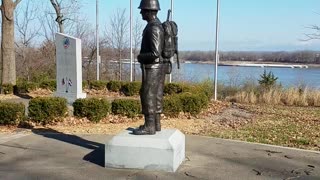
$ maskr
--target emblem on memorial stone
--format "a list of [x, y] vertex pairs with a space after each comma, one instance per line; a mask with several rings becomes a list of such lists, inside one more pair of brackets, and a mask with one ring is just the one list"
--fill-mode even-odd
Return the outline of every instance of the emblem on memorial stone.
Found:
[[70, 39], [66, 37], [65, 37], [63, 41], [64, 48], [67, 49], [69, 48], [70, 44]]

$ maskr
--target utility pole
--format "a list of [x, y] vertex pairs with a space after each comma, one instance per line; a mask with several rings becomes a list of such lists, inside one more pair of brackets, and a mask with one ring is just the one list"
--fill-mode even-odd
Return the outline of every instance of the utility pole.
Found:
[[133, 39], [132, 31], [133, 27], [132, 12], [132, 0], [130, 0], [130, 82], [134, 81], [133, 80], [133, 41], [132, 37]]
[[100, 77], [99, 78], [100, 74], [100, 70], [99, 66], [101, 61], [100, 57], [99, 46], [99, 2], [100, 1], [96, 0], [96, 39], [97, 55], [96, 54], [97, 58], [96, 56], [97, 60], [96, 58], [97, 63], [96, 61], [97, 65], [97, 81], [99, 81]]
[[217, 0], [217, 7], [216, 24], [216, 33], [215, 50], [215, 68], [214, 85], [214, 100], [217, 101], [217, 87], [218, 75], [218, 71], [219, 55], [219, 25], [220, 7], [219, 0]]

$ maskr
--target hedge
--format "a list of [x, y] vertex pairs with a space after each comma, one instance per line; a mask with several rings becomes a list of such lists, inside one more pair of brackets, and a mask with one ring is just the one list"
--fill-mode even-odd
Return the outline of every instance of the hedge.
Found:
[[120, 92], [120, 90], [122, 86], [123, 83], [119, 81], [111, 81], [107, 83], [107, 89], [112, 92]]
[[68, 109], [67, 108], [67, 100], [63, 98], [55, 97], [38, 97], [30, 100], [28, 109], [29, 111], [29, 116], [33, 121], [38, 122], [44, 124], [53, 123], [56, 118], [61, 117], [65, 117], [67, 114]]
[[130, 83], [126, 83], [122, 85], [121, 90], [121, 91], [124, 95], [129, 96], [139, 95], [140, 90], [141, 86], [141, 82], [128, 82]]
[[107, 83], [108, 82], [102, 81], [90, 81], [89, 85], [90, 89], [98, 90], [102, 90], [106, 89]]
[[57, 90], [56, 89], [56, 80], [45, 80], [41, 82], [40, 83], [40, 88], [47, 89], [53, 91]]
[[130, 118], [134, 117], [141, 113], [141, 105], [139, 100], [120, 99], [119, 99], [112, 101], [112, 113], [116, 115], [121, 115], [126, 116]]
[[170, 96], [164, 97], [163, 104], [163, 112], [166, 116], [173, 117], [178, 117], [179, 113], [183, 111], [182, 105], [180, 99], [180, 97], [176, 95], [174, 95]]
[[15, 87], [11, 84], [4, 84], [0, 85], [0, 93], [3, 94], [13, 94], [14, 88]]
[[96, 122], [98, 122], [105, 117], [111, 112], [111, 105], [109, 101], [104, 99], [90, 98], [88, 99], [78, 99], [73, 103], [74, 111], [74, 115], [78, 117], [87, 117], [90, 121], [98, 123]]
[[167, 95], [179, 94], [180, 93], [183, 91], [183, 86], [182, 84], [174, 83], [167, 83], [169, 84], [165, 84], [164, 89], [164, 94]]
[[88, 81], [82, 81], [82, 89], [88, 89], [89, 88], [89, 84]]
[[0, 102], [0, 125], [13, 125], [17, 124], [25, 118], [25, 108], [24, 104], [20, 103], [16, 103]]
[[202, 99], [205, 97], [206, 99], [206, 96], [201, 95], [197, 93], [198, 94], [185, 93], [181, 95], [180, 94], [180, 99], [183, 111], [186, 112], [191, 113], [189, 114], [195, 115], [199, 114], [204, 106], [203, 103], [206, 100]]
[[32, 91], [37, 89], [39, 86], [39, 84], [34, 82], [31, 82], [23, 81], [21, 82], [17, 82], [17, 92], [20, 93], [28, 93]]

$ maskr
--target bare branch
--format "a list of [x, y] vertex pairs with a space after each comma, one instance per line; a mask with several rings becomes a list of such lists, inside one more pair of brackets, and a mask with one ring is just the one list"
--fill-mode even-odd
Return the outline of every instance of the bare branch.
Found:
[[14, 3], [14, 7], [15, 7], [22, 1], [20, 0], [16, 0]]

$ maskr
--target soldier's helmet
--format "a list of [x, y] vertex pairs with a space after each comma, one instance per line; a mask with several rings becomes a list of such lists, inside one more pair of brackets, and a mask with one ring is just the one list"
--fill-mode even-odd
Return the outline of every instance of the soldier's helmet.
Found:
[[138, 7], [139, 9], [152, 10], [157, 10], [157, 11], [161, 10], [160, 7], [159, 1], [157, 0], [141, 0], [140, 6]]

